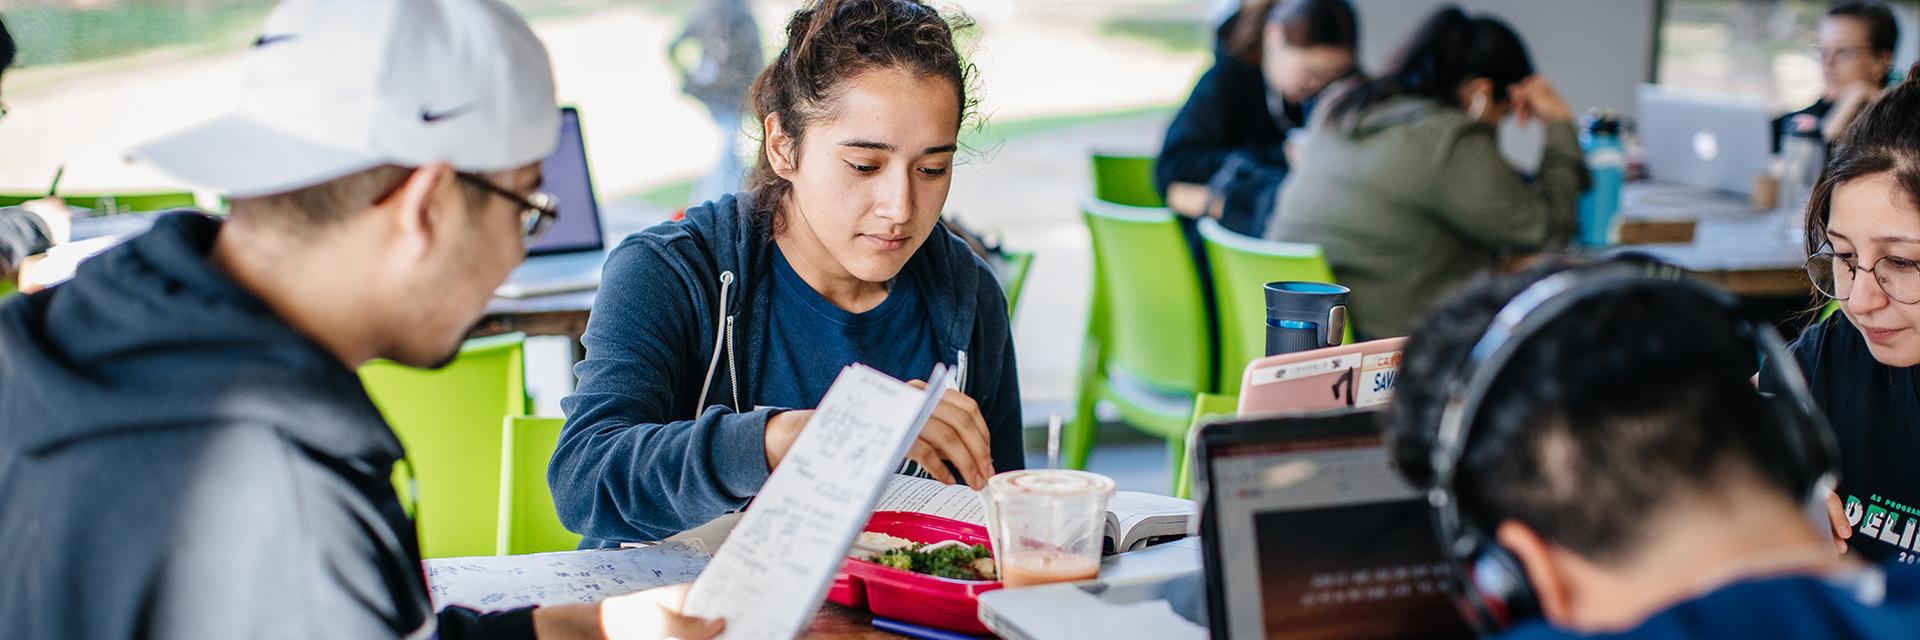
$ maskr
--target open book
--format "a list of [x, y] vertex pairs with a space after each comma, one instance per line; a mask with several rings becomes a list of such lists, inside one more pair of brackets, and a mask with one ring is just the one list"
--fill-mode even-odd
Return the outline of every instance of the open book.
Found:
[[[1188, 535], [1196, 506], [1193, 501], [1141, 492], [1119, 491], [1109, 500], [1105, 531], [1105, 554], [1111, 554], [1139, 549], [1161, 542], [1182, 538]], [[986, 526], [986, 509], [981, 496], [964, 485], [946, 485], [930, 479], [898, 475], [893, 478], [875, 507], [875, 511], [907, 511], [923, 513]]]

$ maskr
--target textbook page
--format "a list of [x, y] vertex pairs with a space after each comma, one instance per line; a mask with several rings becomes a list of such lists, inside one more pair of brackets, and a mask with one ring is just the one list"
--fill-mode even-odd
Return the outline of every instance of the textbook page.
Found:
[[979, 493], [962, 484], [948, 485], [934, 480], [912, 476], [895, 475], [890, 482], [873, 510], [914, 512], [948, 518], [982, 526], [987, 524], [985, 503]]
[[691, 616], [726, 619], [724, 639], [782, 639], [795, 637], [807, 628], [860, 528], [865, 524], [883, 487], [945, 391], [948, 374], [945, 366], [937, 367], [928, 380], [929, 391], [920, 390], [866, 367], [854, 364], [843, 371], [826, 393], [811, 420], [688, 594], [684, 612]]

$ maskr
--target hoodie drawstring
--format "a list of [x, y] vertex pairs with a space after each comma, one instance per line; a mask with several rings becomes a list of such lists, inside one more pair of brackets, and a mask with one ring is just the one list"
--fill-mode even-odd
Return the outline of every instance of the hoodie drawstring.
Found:
[[[727, 314], [728, 293], [731, 285], [734, 281], [733, 271], [723, 271], [720, 277], [719, 311], [716, 321], [715, 337], [712, 357], [706, 374], [693, 418], [697, 420], [706, 406], [705, 402], [722, 353], [723, 341], [727, 336], [730, 318]], [[737, 406], [737, 388], [735, 392]]]

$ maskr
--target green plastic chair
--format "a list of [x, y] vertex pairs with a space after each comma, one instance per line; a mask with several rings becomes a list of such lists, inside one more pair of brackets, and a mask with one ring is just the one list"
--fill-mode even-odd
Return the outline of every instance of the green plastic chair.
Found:
[[1008, 302], [1008, 309], [1010, 318], [1017, 308], [1024, 285], [1030, 273], [1034, 257], [1034, 252], [1024, 252], [1008, 251], [1003, 254], [1004, 266], [1002, 286]]
[[572, 550], [578, 548], [582, 537], [566, 529], [559, 520], [546, 477], [548, 464], [559, 439], [564, 422], [563, 418], [509, 416], [504, 419], [498, 525], [497, 554], [512, 555]]
[[1111, 203], [1136, 207], [1165, 207], [1165, 201], [1154, 188], [1153, 171], [1155, 160], [1153, 156], [1127, 155], [1114, 153], [1094, 152], [1091, 156], [1095, 199]]
[[[1335, 282], [1320, 246], [1312, 244], [1276, 242], [1249, 237], [1227, 230], [1212, 219], [1202, 219], [1199, 224], [1214, 282], [1220, 347], [1218, 393], [1237, 396], [1245, 365], [1265, 355], [1266, 325], [1265, 284], [1278, 281]], [[1355, 342], [1350, 321], [1343, 335], [1343, 344]]]
[[1170, 468], [1184, 456], [1186, 429], [1190, 422], [1194, 394], [1209, 392], [1214, 367], [1212, 346], [1194, 263], [1175, 215], [1166, 209], [1130, 207], [1097, 201], [1087, 202], [1083, 211], [1092, 239], [1094, 263], [1093, 298], [1077, 381], [1074, 416], [1062, 435], [1067, 464], [1072, 468], [1084, 468], [1093, 446], [1098, 427], [1094, 409], [1101, 400], [1114, 404], [1129, 425], [1167, 440]]
[[[142, 192], [138, 193], [104, 194], [60, 194], [61, 198], [70, 206], [99, 210], [110, 204], [114, 212], [144, 212], [196, 207], [197, 201], [193, 192]], [[28, 201], [45, 197], [44, 193], [12, 193], [0, 195], [0, 206], [15, 206]]]
[[524, 335], [515, 333], [467, 341], [452, 364], [435, 371], [408, 368], [388, 361], [370, 362], [358, 371], [369, 395], [406, 448], [417, 487], [420, 513], [415, 514], [423, 556], [430, 558], [491, 555], [497, 547], [503, 442], [501, 424], [504, 417], [527, 415], [523, 351]]
[[[1204, 393], [1196, 396], [1193, 411], [1193, 417], [1187, 430], [1186, 439], [1189, 451], [1200, 426], [1212, 420], [1237, 417], [1238, 396]], [[1183, 455], [1180, 459], [1177, 468], [1175, 478], [1174, 496], [1185, 499], [1192, 499], [1192, 455]]]
[[1823, 321], [1840, 310], [1840, 304], [1838, 300], [1829, 300], [1822, 308], [1819, 312], [1817, 321]]

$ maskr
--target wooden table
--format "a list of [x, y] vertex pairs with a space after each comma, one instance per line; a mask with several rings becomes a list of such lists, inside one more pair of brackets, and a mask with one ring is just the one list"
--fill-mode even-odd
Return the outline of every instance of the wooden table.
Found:
[[1780, 213], [1752, 211], [1746, 199], [1697, 187], [1637, 181], [1624, 187], [1619, 216], [1622, 245], [1612, 250], [1644, 253], [1679, 266], [1698, 278], [1742, 296], [1779, 298], [1806, 297], [1813, 291], [1804, 269], [1805, 255], [1800, 236], [1790, 231], [1787, 222]]
[[871, 612], [849, 608], [832, 602], [825, 602], [815, 618], [812, 625], [803, 635], [804, 638], [811, 638], [841, 640], [891, 640], [905, 637], [874, 628], [871, 623]]

